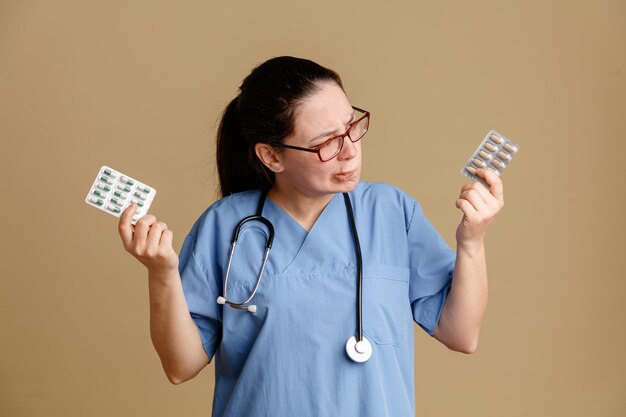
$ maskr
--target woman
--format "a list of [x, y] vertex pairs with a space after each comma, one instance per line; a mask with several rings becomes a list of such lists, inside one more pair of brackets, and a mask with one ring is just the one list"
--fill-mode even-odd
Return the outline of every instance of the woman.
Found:
[[[457, 247], [456, 255], [426, 219], [418, 203], [399, 189], [385, 184], [360, 182], [362, 137], [368, 131], [369, 113], [350, 105], [338, 74], [309, 60], [279, 56], [255, 68], [240, 87], [240, 94], [226, 108], [218, 131], [217, 158], [222, 198], [206, 210], [192, 227], [178, 258], [172, 247], [172, 231], [150, 214], [131, 226], [132, 206], [120, 218], [119, 231], [125, 248], [148, 268], [152, 339], [170, 381], [177, 384], [192, 378], [216, 356], [213, 416], [414, 416], [413, 320], [450, 349], [468, 353], [475, 351], [487, 299], [487, 275], [483, 240], [488, 227], [503, 204], [503, 187], [498, 175], [488, 170], [478, 170], [490, 186], [489, 191], [479, 182], [464, 185], [456, 205], [464, 214], [456, 233]], [[234, 256], [228, 258], [234, 229], [244, 217], [259, 214], [271, 222], [252, 220], [243, 224]], [[264, 267], [264, 253], [273, 226], [275, 234], [270, 254]]]

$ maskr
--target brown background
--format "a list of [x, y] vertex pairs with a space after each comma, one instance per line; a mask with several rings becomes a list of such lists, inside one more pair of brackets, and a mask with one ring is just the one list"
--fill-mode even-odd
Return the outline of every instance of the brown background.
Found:
[[487, 236], [490, 302], [478, 352], [469, 356], [451, 352], [415, 327], [417, 416], [626, 416], [626, 361], [624, 245], [624, 164], [626, 120], [626, 4], [623, 0], [502, 2], [498, 1], [316, 1], [213, 2], [205, 1], [0, 1], [0, 122], [2, 183], [0, 313], [0, 416], [207, 416], [210, 412], [213, 377], [212, 365], [191, 382], [175, 387], [167, 382], [149, 338], [146, 270], [121, 248], [115, 219], [82, 202], [100, 165], [108, 165], [159, 189], [152, 211], [175, 231], [175, 250], [197, 217], [215, 198], [214, 137], [218, 116], [250, 69], [269, 57], [286, 54], [309, 57], [340, 72], [352, 103], [372, 111], [372, 126], [364, 144], [364, 179], [394, 183], [416, 197], [435, 226], [452, 246], [460, 214], [453, 204], [465, 179], [459, 170], [491, 127], [521, 143], [521, 151], [504, 174], [506, 205]]

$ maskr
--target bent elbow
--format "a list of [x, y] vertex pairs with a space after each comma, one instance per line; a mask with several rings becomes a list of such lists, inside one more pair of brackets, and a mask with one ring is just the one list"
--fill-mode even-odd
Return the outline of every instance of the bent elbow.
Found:
[[469, 344], [467, 345], [466, 345], [457, 350], [458, 352], [466, 354], [472, 354], [476, 352], [477, 348], [477, 344]]
[[470, 354], [475, 353], [478, 347], [478, 339], [476, 338], [474, 339], [468, 340], [455, 346], [450, 348], [455, 351], [466, 354]]
[[[161, 362], [163, 370], [169, 382], [174, 385], [179, 385], [196, 377], [208, 362], [206, 355], [198, 361], [176, 361], [172, 360], [168, 361], [162, 360]], [[202, 351], [203, 355], [204, 351]]]
[[462, 340], [449, 341], [446, 343], [444, 343], [447, 348], [453, 351], [466, 354], [471, 354], [477, 351], [478, 345], [478, 338], [468, 338], [470, 339]]
[[175, 385], [179, 385], [186, 381], [188, 379], [181, 378], [175, 375], [170, 374], [166, 374], [167, 378], [171, 384]]
[[194, 378], [197, 374], [198, 373], [192, 374], [184, 374], [180, 372], [173, 371], [169, 371], [165, 370], [165, 373], [169, 382], [174, 385], [179, 385], [189, 380]]

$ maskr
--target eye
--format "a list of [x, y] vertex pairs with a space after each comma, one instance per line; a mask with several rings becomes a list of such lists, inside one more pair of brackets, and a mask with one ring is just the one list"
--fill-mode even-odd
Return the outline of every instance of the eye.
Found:
[[329, 145], [337, 138], [337, 136], [333, 136], [324, 140], [320, 143], [312, 147], [315, 149], [320, 149]]

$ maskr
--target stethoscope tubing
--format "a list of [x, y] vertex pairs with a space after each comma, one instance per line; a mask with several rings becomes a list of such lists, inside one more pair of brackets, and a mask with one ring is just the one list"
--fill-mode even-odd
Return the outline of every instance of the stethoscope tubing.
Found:
[[[254, 297], [257, 291], [265, 269], [270, 250], [272, 246], [275, 233], [272, 223], [267, 219], [258, 214], [256, 215], [248, 216], [239, 222], [234, 231], [232, 241], [229, 252], [224, 280], [223, 297], [224, 303], [229, 305], [234, 308], [245, 310], [248, 309], [248, 305]], [[266, 246], [261, 267], [257, 277], [254, 289], [248, 299], [240, 303], [236, 303], [229, 300], [227, 294], [228, 279], [230, 275], [232, 260], [239, 237], [241, 229], [245, 223], [251, 222], [252, 221], [259, 221], [266, 225], [269, 234], [266, 242]]]
[[[223, 296], [218, 297], [217, 304], [227, 304], [234, 308], [256, 312], [256, 306], [250, 304], [259, 287], [273, 242], [275, 232], [271, 221], [262, 216], [263, 207], [268, 193], [263, 192], [260, 199], [256, 215], [246, 217], [239, 222], [234, 231], [227, 262], [224, 280]], [[241, 229], [244, 224], [252, 221], [260, 221], [268, 228], [268, 235], [263, 261], [256, 280], [255, 286], [250, 296], [244, 302], [236, 303], [228, 300], [227, 291], [228, 281], [233, 257]], [[356, 335], [349, 338], [346, 344], [346, 351], [349, 357], [356, 362], [363, 362], [368, 360], [372, 353], [371, 345], [363, 335], [363, 313], [362, 309], [363, 275], [363, 264], [361, 248], [352, 205], [348, 193], [343, 193], [351, 230], [353, 234], [357, 265], [357, 285], [356, 298], [357, 322]]]
[[351, 228], [353, 233], [357, 264], [357, 295], [356, 299], [357, 307], [357, 341], [363, 341], [362, 303], [363, 271], [361, 247], [354, 217], [352, 204], [348, 194], [343, 194], [350, 221]]

